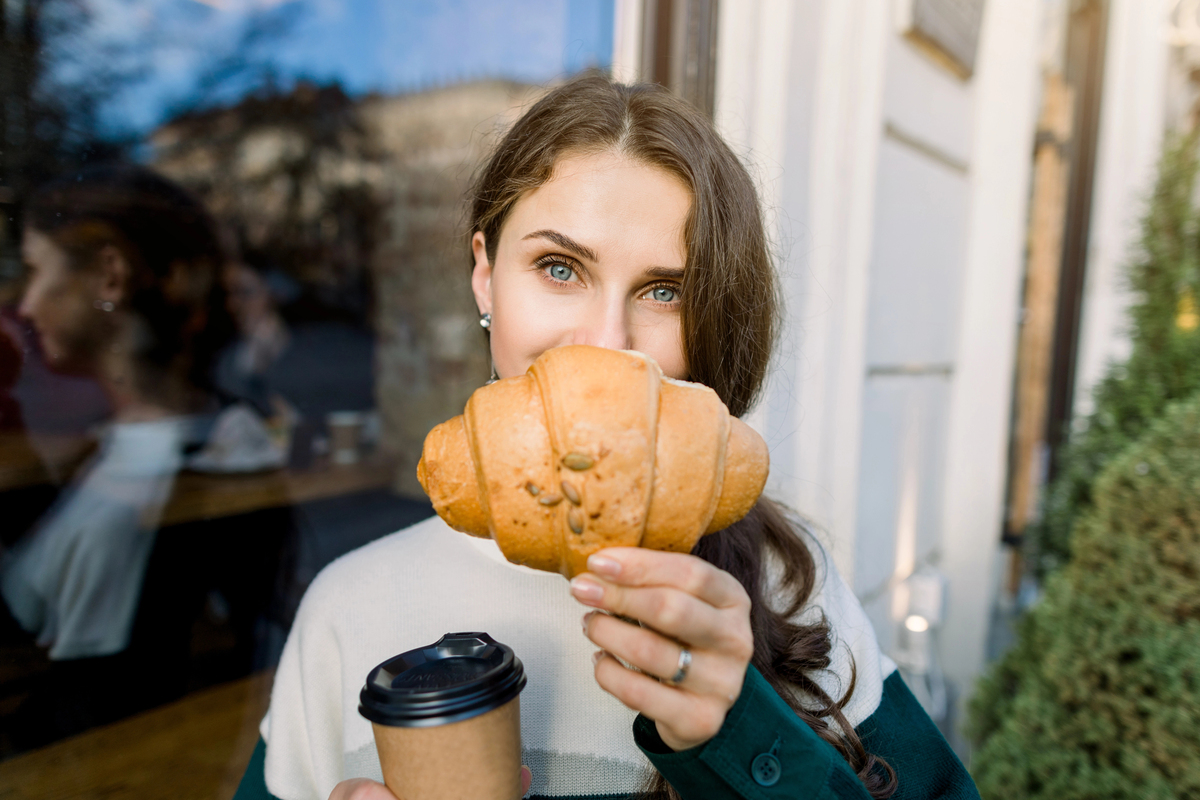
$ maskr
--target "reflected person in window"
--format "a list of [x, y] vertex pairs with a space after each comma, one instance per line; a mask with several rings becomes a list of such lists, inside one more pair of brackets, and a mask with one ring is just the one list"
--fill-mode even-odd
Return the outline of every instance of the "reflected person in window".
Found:
[[287, 400], [276, 393], [269, 377], [272, 368], [290, 344], [291, 334], [279, 308], [278, 296], [282, 292], [274, 285], [287, 280], [272, 266], [265, 254], [243, 248], [242, 257], [227, 264], [222, 273], [222, 280], [227, 293], [227, 307], [236, 323], [239, 338], [218, 359], [216, 376], [221, 389], [230, 395], [250, 402], [260, 414], [269, 417], [287, 407]]
[[188, 445], [202, 435], [203, 413], [214, 410], [208, 378], [214, 357], [232, 333], [218, 276], [222, 258], [214, 223], [202, 205], [176, 185], [144, 168], [116, 166], [87, 169], [42, 187], [26, 206], [22, 251], [29, 278], [18, 313], [33, 326], [47, 362], [57, 372], [93, 377], [106, 391], [114, 413], [101, 433], [98, 449], [50, 511], [4, 557], [0, 570], [0, 592], [12, 617], [58, 662], [113, 656], [128, 648], [157, 527]]

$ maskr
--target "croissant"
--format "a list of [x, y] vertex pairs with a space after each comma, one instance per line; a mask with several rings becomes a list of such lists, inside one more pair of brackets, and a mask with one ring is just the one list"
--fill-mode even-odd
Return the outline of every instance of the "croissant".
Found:
[[435, 427], [425, 440], [417, 476], [439, 515], [454, 529], [476, 536], [493, 538], [509, 561], [571, 577], [585, 570], [588, 555], [609, 546], [635, 546], [689, 553], [702, 535], [718, 531], [741, 519], [757, 501], [767, 477], [769, 458], [765, 442], [753, 429], [731, 416], [714, 391], [703, 385], [664, 378], [656, 362], [641, 353], [575, 345], [545, 351], [524, 375], [497, 381], [474, 392], [463, 414]]

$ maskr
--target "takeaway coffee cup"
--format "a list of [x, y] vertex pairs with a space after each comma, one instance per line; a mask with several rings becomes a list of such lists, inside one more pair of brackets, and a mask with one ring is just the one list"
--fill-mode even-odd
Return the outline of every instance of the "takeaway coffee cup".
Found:
[[518, 800], [521, 796], [519, 694], [527, 682], [522, 663], [509, 647], [480, 632], [446, 633], [438, 642], [397, 655], [372, 669], [360, 694], [359, 712], [372, 723], [385, 784], [401, 800]]

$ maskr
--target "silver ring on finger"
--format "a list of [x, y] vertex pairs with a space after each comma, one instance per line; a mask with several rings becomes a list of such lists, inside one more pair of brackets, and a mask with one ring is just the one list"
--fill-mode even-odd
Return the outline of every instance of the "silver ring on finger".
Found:
[[681, 647], [676, 670], [673, 676], [669, 679], [668, 683], [673, 686], [677, 686], [685, 680], [692, 661], [692, 654], [687, 648]]

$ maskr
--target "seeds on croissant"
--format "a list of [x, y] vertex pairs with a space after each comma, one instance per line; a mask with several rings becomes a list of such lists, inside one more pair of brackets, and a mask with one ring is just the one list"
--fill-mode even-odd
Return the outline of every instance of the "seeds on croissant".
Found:
[[567, 518], [570, 529], [576, 534], [581, 534], [583, 531], [583, 519], [577, 508], [570, 508]]
[[570, 502], [576, 506], [580, 505], [581, 501], [578, 491], [569, 483], [565, 481], [562, 481], [561, 485], [563, 493]]
[[536, 497], [540, 492], [539, 487], [535, 485], [532, 481], [526, 483], [525, 488], [531, 495]]
[[593, 466], [594, 460], [585, 454], [576, 452], [568, 453], [562, 460], [562, 463], [570, 469], [577, 471], [586, 470]]
[[545, 506], [554, 506], [562, 502], [562, 498], [560, 495], [546, 495], [538, 498], [538, 502]]

